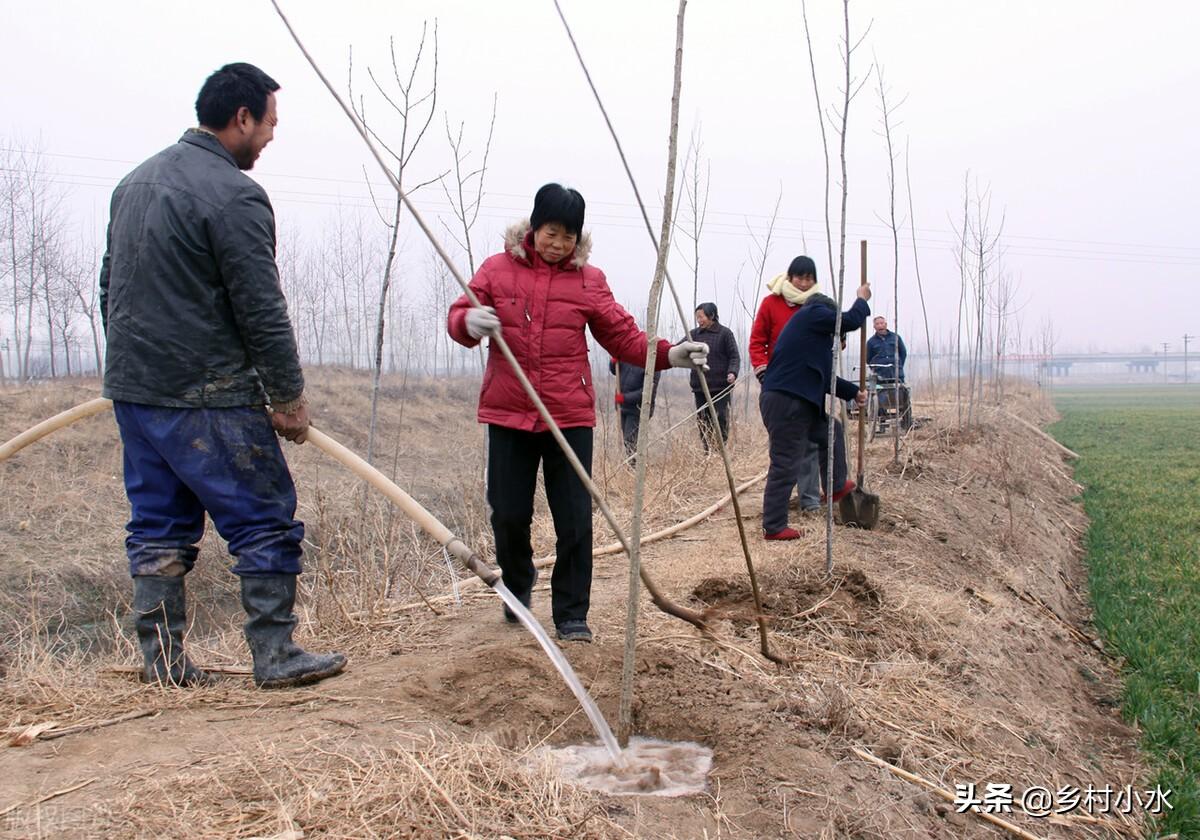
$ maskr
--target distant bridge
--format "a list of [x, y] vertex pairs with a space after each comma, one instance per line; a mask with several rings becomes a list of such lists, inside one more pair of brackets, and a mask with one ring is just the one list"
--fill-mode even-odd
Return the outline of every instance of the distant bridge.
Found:
[[1160, 365], [1172, 364], [1178, 365], [1181, 370], [1186, 370], [1187, 363], [1197, 361], [1196, 354], [1172, 353], [1105, 353], [1047, 354], [1012, 354], [1001, 357], [1004, 363], [1034, 365], [1055, 375], [1068, 376], [1073, 365], [1124, 365], [1131, 373], [1152, 373], [1158, 371]]

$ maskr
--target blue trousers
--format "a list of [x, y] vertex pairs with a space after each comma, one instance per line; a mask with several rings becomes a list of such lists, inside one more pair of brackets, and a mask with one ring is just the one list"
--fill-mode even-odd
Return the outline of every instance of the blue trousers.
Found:
[[169, 408], [114, 401], [114, 409], [124, 448], [124, 479], [131, 510], [126, 546], [131, 575], [184, 575], [195, 565], [206, 510], [236, 561], [231, 571], [246, 577], [300, 573], [304, 525], [294, 518], [297, 504], [294, 484], [268, 416], [262, 408]]

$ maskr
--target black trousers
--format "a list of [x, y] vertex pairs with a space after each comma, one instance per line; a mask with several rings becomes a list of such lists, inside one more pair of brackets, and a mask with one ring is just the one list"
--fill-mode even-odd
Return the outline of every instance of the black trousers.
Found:
[[[787, 527], [787, 505], [810, 443], [817, 445], [822, 486], [826, 478], [828, 433], [827, 420], [817, 406], [807, 400], [779, 391], [764, 391], [760, 396], [760, 412], [769, 436], [769, 469], [763, 496], [763, 529], [767, 534], [776, 533]], [[847, 475], [844, 441], [840, 423], [835, 423], [834, 486], [839, 489], [844, 485]]]
[[[550, 432], [526, 432], [489, 424], [488, 495], [498, 564], [502, 570], [506, 586], [521, 598], [532, 590], [534, 571], [530, 533], [538, 468], [542, 467], [545, 487], [556, 535], [556, 561], [551, 580], [553, 622], [557, 625], [571, 619], [586, 619], [589, 607], [592, 572], [592, 500]], [[593, 448], [593, 428], [563, 428], [563, 434], [590, 476]]]
[[[705, 452], [716, 447], [716, 440], [711, 418], [706, 406], [705, 397], [703, 391], [693, 391], [696, 408], [700, 410], [697, 415], [697, 419], [700, 436]], [[728, 391], [718, 398], [715, 391], [713, 401], [716, 412], [722, 442], [728, 441], [728, 411], [731, 393]]]

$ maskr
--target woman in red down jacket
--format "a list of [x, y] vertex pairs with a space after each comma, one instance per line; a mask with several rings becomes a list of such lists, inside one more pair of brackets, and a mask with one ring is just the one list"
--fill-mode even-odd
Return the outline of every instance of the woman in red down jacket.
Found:
[[[504, 251], [485, 260], [469, 284], [481, 305], [474, 308], [463, 294], [449, 310], [448, 333], [459, 344], [473, 348], [483, 338], [501, 334], [574, 452], [590, 474], [596, 405], [584, 327], [588, 327], [600, 345], [622, 364], [645, 365], [648, 337], [614, 298], [602, 271], [587, 263], [592, 239], [582, 230], [586, 204], [578, 191], [549, 183], [537, 191], [530, 219], [507, 229]], [[478, 421], [488, 425], [488, 496], [497, 557], [507, 587], [527, 606], [536, 579], [530, 537], [537, 472], [541, 465], [556, 536], [556, 559], [551, 582], [553, 620], [560, 640], [592, 641], [587, 619], [592, 571], [592, 500], [502, 354], [490, 350], [479, 399]], [[660, 339], [654, 368], [703, 366], [706, 345], [686, 341], [674, 346]], [[518, 619], [505, 607], [505, 618], [513, 624]]]

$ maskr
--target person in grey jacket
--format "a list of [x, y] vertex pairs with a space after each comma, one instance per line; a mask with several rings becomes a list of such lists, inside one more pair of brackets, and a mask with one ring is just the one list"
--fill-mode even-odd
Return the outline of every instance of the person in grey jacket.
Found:
[[304, 380], [275, 262], [275, 224], [272, 206], [263, 188], [245, 174], [274, 136], [277, 83], [252, 64], [228, 64], [206, 79], [195, 104], [200, 127], [187, 130], [177, 143], [148, 159], [120, 182], [112, 195], [107, 240], [99, 281], [107, 350], [103, 394], [111, 399], [124, 448], [124, 477], [131, 510], [126, 547], [134, 587], [133, 612], [144, 663], [143, 680], [168, 685], [197, 685], [211, 680], [184, 655], [183, 636], [187, 623], [184, 577], [195, 563], [207, 513], [229, 546], [248, 618], [244, 630], [253, 659], [255, 683], [266, 688], [309, 683], [340, 672], [347, 662], [342, 654], [311, 654], [293, 643], [294, 608], [304, 526], [295, 519], [296, 491], [276, 435], [301, 444], [309, 427]]
[[728, 440], [728, 412], [731, 392], [740, 370], [740, 355], [733, 332], [719, 322], [717, 306], [713, 303], [707, 302], [699, 305], [695, 312], [697, 326], [690, 334], [691, 340], [705, 343], [708, 347], [708, 371], [702, 374], [694, 370], [689, 378], [697, 410], [697, 419], [701, 442], [706, 453], [716, 446], [715, 439], [717, 432], [712, 426], [699, 376], [704, 374], [717, 414], [719, 433], [723, 442]]

